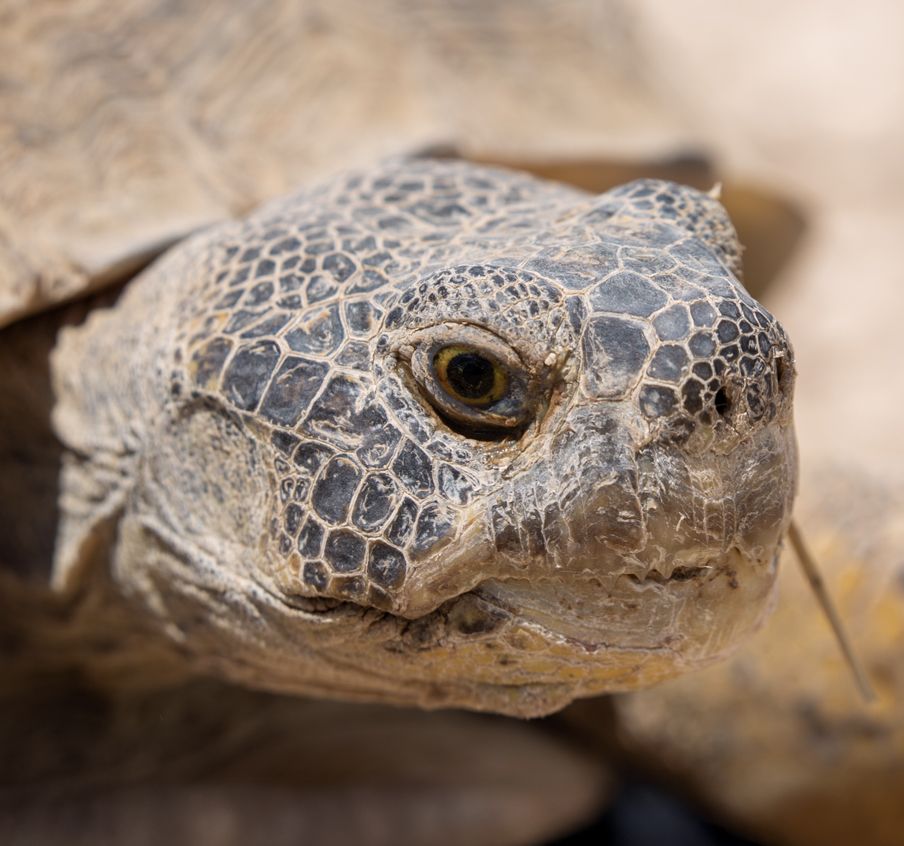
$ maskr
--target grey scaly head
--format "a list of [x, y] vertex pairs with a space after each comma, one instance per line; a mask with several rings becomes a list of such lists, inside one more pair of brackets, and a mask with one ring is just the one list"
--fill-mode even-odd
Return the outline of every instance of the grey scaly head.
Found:
[[208, 232], [179, 247], [134, 283], [117, 306], [66, 333], [55, 357], [58, 431], [69, 449], [55, 577], [61, 589], [85, 584], [100, 567], [196, 668], [262, 687], [306, 694], [476, 708], [526, 715], [548, 712], [583, 694], [639, 687], [715, 660], [755, 628], [768, 606], [797, 481], [791, 413], [794, 360], [782, 327], [739, 285], [739, 246], [725, 212], [711, 196], [669, 183], [640, 180], [598, 197], [514, 173], [453, 162], [404, 160], [328, 182]]

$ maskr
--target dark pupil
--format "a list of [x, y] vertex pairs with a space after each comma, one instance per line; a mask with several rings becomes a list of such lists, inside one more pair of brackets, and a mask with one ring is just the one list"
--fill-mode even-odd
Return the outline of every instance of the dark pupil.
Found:
[[494, 382], [494, 370], [493, 365], [486, 357], [473, 353], [460, 353], [452, 358], [447, 364], [446, 377], [449, 383], [459, 395], [469, 399], [477, 399], [485, 395], [492, 389]]

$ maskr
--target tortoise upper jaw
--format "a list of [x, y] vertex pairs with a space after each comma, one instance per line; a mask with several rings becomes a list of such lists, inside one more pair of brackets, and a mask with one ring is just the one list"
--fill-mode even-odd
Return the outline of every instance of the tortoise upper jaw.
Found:
[[602, 579], [594, 575], [581, 580], [531, 582], [526, 580], [487, 581], [474, 591], [478, 597], [500, 607], [527, 625], [540, 627], [550, 638], [567, 641], [585, 651], [612, 650], [663, 650], [695, 661], [712, 659], [736, 646], [746, 634], [757, 628], [771, 607], [777, 571], [773, 561], [756, 561], [734, 548], [724, 555], [695, 567], [674, 567], [668, 576], [653, 568], [642, 577], [626, 570]]
[[410, 619], [420, 618], [434, 611], [442, 604], [468, 593], [486, 579], [488, 571], [496, 573], [492, 564], [494, 553], [478, 509], [473, 509], [465, 513], [455, 536], [429, 550], [411, 570], [409, 578], [398, 593], [393, 596], [393, 606], [387, 610], [396, 615]]

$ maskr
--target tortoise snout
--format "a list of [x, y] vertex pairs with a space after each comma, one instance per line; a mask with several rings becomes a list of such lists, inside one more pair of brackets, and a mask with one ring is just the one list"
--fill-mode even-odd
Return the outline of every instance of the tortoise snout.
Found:
[[647, 365], [638, 396], [641, 414], [652, 423], [659, 423], [673, 432], [689, 434], [699, 428], [736, 431], [772, 421], [789, 409], [794, 373], [793, 355], [783, 329], [771, 315], [751, 300], [750, 304], [734, 299], [724, 299], [714, 303], [708, 301], [691, 303], [688, 309], [693, 328], [685, 337], [661, 344]]

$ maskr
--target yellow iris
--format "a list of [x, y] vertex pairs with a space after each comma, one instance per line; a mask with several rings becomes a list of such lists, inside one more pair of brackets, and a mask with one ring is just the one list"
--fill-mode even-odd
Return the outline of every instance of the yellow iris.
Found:
[[506, 370], [491, 358], [474, 348], [460, 345], [451, 345], [440, 349], [434, 356], [433, 364], [436, 375], [443, 389], [453, 398], [472, 407], [485, 408], [497, 402], [504, 397], [508, 389], [509, 379]]

